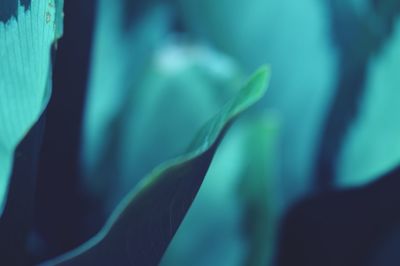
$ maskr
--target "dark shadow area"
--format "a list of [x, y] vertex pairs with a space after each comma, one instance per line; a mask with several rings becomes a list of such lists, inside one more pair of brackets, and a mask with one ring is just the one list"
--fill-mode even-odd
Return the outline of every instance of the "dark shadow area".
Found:
[[37, 171], [37, 166], [44, 128], [45, 120], [44, 116], [41, 118], [18, 146], [15, 153], [12, 175], [10, 181], [6, 205], [0, 221], [0, 260], [3, 265], [18, 265], [20, 266], [27, 265], [29, 260], [26, 250], [26, 245], [29, 233], [32, 228], [34, 203], [36, 177]]
[[39, 165], [39, 175], [37, 185], [35, 217], [35, 223], [37, 234], [45, 246], [41, 254], [35, 254], [35, 260], [39, 261], [57, 255], [75, 247], [93, 234], [98, 225], [92, 224], [93, 220], [88, 218], [88, 213], [92, 206], [92, 202], [84, 194], [80, 189], [80, 173], [79, 169], [80, 147], [82, 127], [82, 121], [87, 85], [96, 7], [96, 1], [77, 1], [67, 0], [64, 6], [64, 34], [58, 44], [53, 76], [53, 89], [52, 98], [47, 110], [47, 122]]
[[[302, 266], [339, 266], [360, 266], [369, 265], [373, 257], [375, 265], [398, 265], [398, 247], [392, 245], [400, 242], [391, 240], [392, 233], [400, 230], [400, 166], [375, 182], [361, 188], [330, 192], [318, 195], [302, 201], [290, 210], [283, 223], [278, 256], [278, 266], [287, 266], [291, 265]], [[386, 242], [385, 256], [379, 255], [382, 245]]]

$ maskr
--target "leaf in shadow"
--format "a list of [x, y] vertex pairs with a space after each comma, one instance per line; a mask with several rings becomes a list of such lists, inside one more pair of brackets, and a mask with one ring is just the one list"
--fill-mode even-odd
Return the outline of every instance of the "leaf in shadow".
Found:
[[254, 104], [264, 95], [269, 77], [269, 68], [263, 67], [253, 76], [236, 97], [227, 103], [220, 112], [201, 129], [186, 154], [161, 165], [140, 182], [136, 188], [122, 201], [111, 216], [105, 227], [92, 239], [82, 246], [73, 251], [43, 265], [157, 265], [185, 215], [198, 191], [219, 143], [229, 126], [238, 115]]

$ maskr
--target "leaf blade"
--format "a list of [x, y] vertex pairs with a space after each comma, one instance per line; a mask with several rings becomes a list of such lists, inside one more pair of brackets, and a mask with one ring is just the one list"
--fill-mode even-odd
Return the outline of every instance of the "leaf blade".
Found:
[[117, 263], [117, 265], [156, 265], [160, 260], [163, 254], [190, 206], [201, 184], [220, 141], [229, 126], [238, 115], [254, 104], [264, 95], [269, 78], [270, 72], [268, 67], [261, 67], [253, 76], [236, 97], [226, 104], [221, 111], [202, 128], [190, 147], [189, 151], [184, 155], [161, 165], [146, 177], [121, 203], [114, 212], [105, 227], [100, 231], [98, 235], [79, 248], [59, 258], [44, 265], [104, 265], [109, 265]]

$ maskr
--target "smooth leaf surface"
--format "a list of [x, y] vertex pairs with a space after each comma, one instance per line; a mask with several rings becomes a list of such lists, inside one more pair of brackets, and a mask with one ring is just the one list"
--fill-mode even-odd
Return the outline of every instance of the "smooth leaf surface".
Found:
[[226, 135], [216, 153], [197, 196], [164, 255], [160, 265], [165, 266], [185, 265], [198, 266], [210, 266], [269, 265], [271, 258], [272, 239], [275, 226], [277, 195], [276, 186], [278, 182], [277, 173], [279, 166], [277, 153], [278, 149], [279, 121], [276, 116], [267, 112], [266, 114], [248, 114], [235, 123]]
[[247, 250], [247, 244], [243, 232], [242, 222], [244, 217], [244, 205], [237, 193], [244, 164], [244, 134], [246, 130], [243, 125], [252, 114], [248, 114], [232, 125], [219, 146], [197, 195], [159, 264], [163, 266], [188, 265], [195, 266], [202, 266], [206, 265], [213, 266], [234, 266], [243, 265]]
[[360, 102], [360, 114], [351, 129], [345, 141], [338, 165], [338, 175], [337, 184], [341, 186], [348, 187], [364, 185], [379, 178], [383, 173], [396, 166], [400, 160], [400, 143], [399, 139], [400, 129], [399, 116], [400, 108], [398, 100], [400, 96], [399, 85], [400, 81], [399, 74], [400, 46], [400, 21], [398, 20], [396, 24], [396, 29], [392, 37], [387, 44], [385, 50], [371, 61], [366, 87], [366, 93], [364, 98]]
[[269, 77], [269, 69], [263, 66], [249, 81], [237, 95], [223, 107], [221, 111], [200, 130], [186, 154], [159, 166], [142, 181], [121, 203], [112, 215], [104, 228], [95, 237], [79, 248], [59, 258], [44, 265], [157, 265], [190, 206], [201, 184], [220, 141], [229, 126], [238, 115], [256, 102], [264, 95]]

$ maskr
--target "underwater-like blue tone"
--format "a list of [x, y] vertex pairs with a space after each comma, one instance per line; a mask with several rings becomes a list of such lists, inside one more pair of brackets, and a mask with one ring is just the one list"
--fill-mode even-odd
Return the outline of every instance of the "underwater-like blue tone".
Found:
[[400, 124], [398, 120], [400, 109], [400, 0], [252, 0], [242, 1], [220, 0], [89, 0], [0, 0], [0, 265], [130, 265], [259, 266], [400, 265], [397, 249], [400, 229]]

